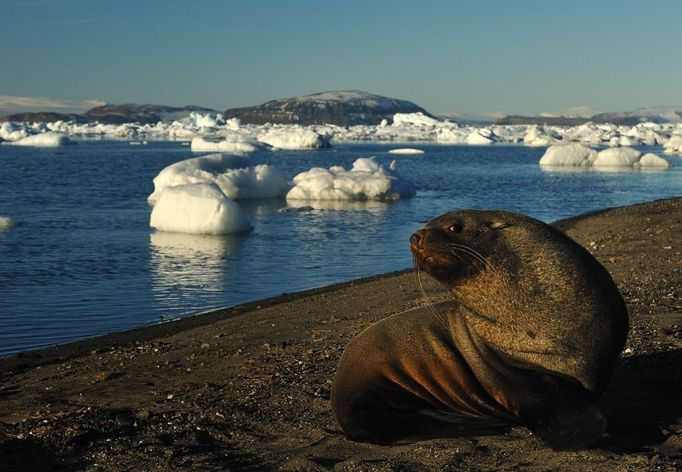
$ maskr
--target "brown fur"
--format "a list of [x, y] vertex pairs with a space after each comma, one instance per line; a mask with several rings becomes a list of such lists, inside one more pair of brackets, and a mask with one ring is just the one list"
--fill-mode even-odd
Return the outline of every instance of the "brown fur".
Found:
[[627, 336], [628, 319], [625, 304], [607, 271], [584, 249], [562, 233], [537, 220], [510, 212], [469, 210], [441, 215], [411, 237], [411, 248], [418, 266], [449, 288], [455, 300], [428, 310], [414, 310], [390, 317], [368, 328], [349, 344], [341, 360], [332, 388], [332, 408], [346, 435], [357, 440], [389, 443], [426, 437], [476, 433], [491, 427], [522, 422], [556, 448], [584, 448], [602, 436], [607, 422], [592, 402], [603, 392]]

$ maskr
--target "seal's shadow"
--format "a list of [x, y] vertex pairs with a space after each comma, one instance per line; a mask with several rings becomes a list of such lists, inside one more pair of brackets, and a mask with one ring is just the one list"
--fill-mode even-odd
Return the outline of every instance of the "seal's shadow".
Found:
[[610, 438], [604, 442], [603, 447], [631, 450], [643, 450], [665, 441], [667, 436], [665, 430], [676, 423], [682, 416], [682, 348], [668, 352], [637, 356], [621, 360], [615, 371], [610, 384], [599, 403], [602, 410], [608, 419]]

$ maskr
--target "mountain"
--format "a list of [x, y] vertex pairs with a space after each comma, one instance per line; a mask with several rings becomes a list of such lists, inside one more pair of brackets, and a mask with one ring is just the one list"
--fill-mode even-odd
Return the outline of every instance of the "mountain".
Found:
[[53, 112], [67, 115], [72, 114], [81, 114], [87, 110], [97, 106], [104, 105], [105, 102], [98, 100], [73, 100], [56, 98], [42, 97], [4, 96], [0, 96], [0, 116], [15, 114], [35, 112]]
[[556, 117], [539, 116], [508, 115], [497, 119], [494, 124], [503, 125], [513, 125], [530, 124], [543, 125], [566, 126], [573, 126], [582, 124], [592, 120], [589, 118], [572, 118], [560, 116]]
[[141, 104], [132, 104], [107, 104], [95, 107], [85, 112], [84, 115], [88, 121], [97, 121], [101, 123], [112, 124], [130, 123], [134, 122], [144, 124], [152, 124], [161, 121], [169, 121], [181, 119], [187, 117], [191, 112], [210, 113], [215, 113], [217, 110], [196, 106], [174, 107], [159, 105]]
[[429, 117], [433, 116], [424, 109], [411, 102], [377, 95], [362, 91], [351, 90], [324, 92], [306, 96], [275, 100], [256, 106], [229, 109], [225, 111], [226, 118], [237, 117], [243, 124], [258, 124], [273, 123], [306, 125], [319, 124], [334, 124], [342, 126], [361, 124], [378, 124], [384, 119], [391, 120], [394, 113], [410, 113], [421, 112]]
[[619, 112], [601, 113], [586, 117], [546, 116], [533, 116], [511, 115], [505, 116], [496, 120], [496, 124], [504, 125], [529, 124], [567, 126], [579, 125], [586, 122], [601, 123], [609, 123], [617, 125], [632, 126], [643, 122], [666, 123], [678, 123], [682, 122], [682, 107], [661, 106], [657, 107], [640, 108], [627, 112]]
[[29, 122], [27, 123], [44, 122], [69, 121], [79, 123], [87, 122], [88, 120], [82, 115], [71, 113], [45, 112], [23, 112], [2, 116], [0, 118], [0, 122], [5, 122], [9, 121], [18, 122]]

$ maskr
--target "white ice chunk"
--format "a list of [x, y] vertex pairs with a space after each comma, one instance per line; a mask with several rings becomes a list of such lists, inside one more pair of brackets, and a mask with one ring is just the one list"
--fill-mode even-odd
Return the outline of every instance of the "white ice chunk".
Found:
[[15, 224], [13, 220], [10, 217], [0, 216], [0, 231], [8, 229], [14, 226]]
[[274, 148], [290, 150], [324, 148], [330, 146], [328, 138], [318, 133], [311, 129], [291, 126], [290, 127], [271, 129], [264, 134], [258, 137], [258, 140], [271, 146]]
[[484, 128], [477, 130], [471, 131], [467, 136], [466, 143], [470, 145], [488, 145], [494, 142], [491, 131]]
[[590, 166], [597, 159], [597, 151], [579, 143], [571, 143], [569, 144], [562, 144], [550, 146], [544, 153], [539, 162], [540, 165], [553, 166]]
[[195, 152], [215, 152], [238, 153], [249, 153], [254, 152], [261, 146], [260, 143], [251, 142], [240, 136], [232, 136], [224, 140], [212, 140], [202, 137], [196, 137], [191, 140], [191, 150]]
[[58, 147], [71, 142], [66, 136], [52, 132], [51, 132], [28, 136], [14, 141], [9, 141], [2, 144], [8, 145], [42, 147]]
[[406, 197], [411, 197], [416, 193], [413, 183], [403, 179], [394, 171], [395, 167], [394, 162], [388, 169], [379, 163], [373, 158], [360, 158], [355, 161], [351, 170], [349, 171], [340, 166], [334, 166], [329, 169], [315, 168], [297, 175], [293, 180], [295, 185], [286, 196], [287, 200], [395, 200]]
[[682, 135], [672, 135], [663, 145], [665, 154], [682, 154]]
[[642, 156], [639, 161], [639, 166], [649, 168], [667, 168], [672, 166], [666, 159], [660, 157], [655, 154], [651, 153], [647, 153]]
[[408, 148], [399, 148], [397, 149], [392, 149], [388, 151], [388, 153], [393, 154], [405, 155], [422, 154], [424, 153], [424, 151], [420, 149]]
[[198, 234], [209, 234], [213, 235], [246, 232], [252, 230], [251, 226], [237, 204], [226, 196], [215, 184], [188, 184], [165, 188], [161, 194], [151, 214], [150, 221], [150, 226], [161, 231]]
[[417, 112], [415, 113], [397, 113], [393, 115], [393, 126], [415, 126], [432, 127], [444, 124], [439, 120], [425, 115], [421, 112]]
[[148, 198], [149, 203], [154, 203], [165, 188], [180, 185], [196, 183], [215, 183], [227, 197], [234, 199], [250, 199], [283, 197], [289, 188], [286, 177], [279, 169], [273, 166], [264, 164], [255, 165], [247, 156], [212, 154], [177, 162], [163, 169], [154, 179], [154, 191]]
[[555, 134], [545, 129], [539, 127], [534, 125], [529, 127], [523, 141], [525, 145], [533, 147], [545, 146], [549, 146], [557, 143], [559, 139]]
[[628, 147], [618, 147], [605, 149], [599, 152], [596, 159], [593, 163], [593, 167], [631, 167], [637, 164], [642, 154], [640, 150]]

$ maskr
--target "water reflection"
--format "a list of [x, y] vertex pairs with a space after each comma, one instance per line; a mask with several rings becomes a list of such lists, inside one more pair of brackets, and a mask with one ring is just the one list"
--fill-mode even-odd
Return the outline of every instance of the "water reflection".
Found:
[[287, 206], [286, 210], [296, 210], [300, 211], [311, 210], [356, 211], [371, 211], [378, 212], [387, 210], [393, 202], [375, 201], [370, 200], [366, 201], [346, 200], [287, 200]]
[[243, 238], [238, 236], [211, 236], [164, 232], [152, 232], [150, 236], [150, 259], [152, 286], [155, 299], [167, 307], [180, 302], [187, 303], [187, 299], [205, 298], [210, 303], [214, 297], [217, 301], [224, 288], [224, 265], [227, 257], [237, 251], [241, 245]]
[[572, 174], [593, 173], [618, 173], [627, 174], [638, 173], [655, 174], [662, 173], [670, 168], [658, 167], [640, 167], [618, 166], [599, 166], [595, 167], [589, 166], [564, 166], [540, 164], [539, 167], [543, 172], [556, 173], [568, 173]]

